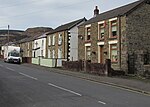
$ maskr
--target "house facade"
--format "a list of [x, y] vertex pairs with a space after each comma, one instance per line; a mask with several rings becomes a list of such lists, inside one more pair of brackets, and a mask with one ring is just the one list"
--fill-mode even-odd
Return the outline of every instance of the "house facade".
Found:
[[23, 50], [22, 55], [22, 57], [32, 57], [32, 39], [30, 38], [25, 38], [23, 39], [19, 41], [18, 40], [17, 46], [18, 46]]
[[47, 33], [47, 58], [58, 59], [65, 59], [69, 61], [73, 61], [78, 60], [78, 26], [86, 21], [86, 19], [84, 18], [77, 20], [60, 26], [55, 29], [54, 30], [54, 31]]
[[38, 37], [34, 40], [32, 42], [32, 57], [44, 57], [45, 59], [46, 55], [46, 35], [44, 34]]
[[79, 53], [78, 55], [80, 60], [86, 60], [95, 63], [104, 63], [106, 59], [111, 59], [112, 64], [112, 68], [116, 70], [122, 70], [127, 72], [128, 73], [133, 73], [141, 74], [147, 70], [149, 69], [150, 59], [149, 60], [150, 52], [150, 26], [150, 17], [150, 4], [149, 0], [141, 0], [118, 8], [99, 14], [98, 15], [98, 11], [97, 6], [94, 12], [94, 17], [87, 21], [79, 27]]

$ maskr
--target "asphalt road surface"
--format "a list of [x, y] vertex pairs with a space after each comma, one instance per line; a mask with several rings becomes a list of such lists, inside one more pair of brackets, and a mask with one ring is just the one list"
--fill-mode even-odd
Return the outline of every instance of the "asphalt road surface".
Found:
[[61, 74], [58, 74], [50, 71], [42, 70], [36, 68], [24, 66], [22, 65], [5, 63], [1, 61], [0, 62], [0, 107], [150, 107], [150, 96], [148, 96], [130, 91], [121, 89], [114, 87], [90, 81], [89, 81], [74, 77]]

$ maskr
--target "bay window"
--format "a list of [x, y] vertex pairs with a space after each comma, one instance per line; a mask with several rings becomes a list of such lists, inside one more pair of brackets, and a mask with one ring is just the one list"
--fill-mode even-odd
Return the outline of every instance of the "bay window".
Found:
[[110, 45], [110, 58], [112, 62], [118, 62], [118, 57], [117, 48], [117, 44], [112, 44], [114, 45]]

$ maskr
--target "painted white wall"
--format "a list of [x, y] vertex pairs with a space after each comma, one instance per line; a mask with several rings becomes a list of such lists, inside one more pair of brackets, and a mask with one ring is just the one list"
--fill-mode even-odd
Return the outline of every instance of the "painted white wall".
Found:
[[[34, 50], [35, 52], [35, 57], [42, 56], [46, 57], [46, 38], [39, 38], [41, 39], [34, 40], [33, 45], [33, 49], [39, 48], [41, 49], [33, 50], [32, 55], [33, 58], [34, 56]], [[42, 49], [43, 51], [43, 56], [42, 53]], [[43, 40], [43, 45], [42, 43]], [[37, 45], [36, 46], [36, 44], [37, 44]]]
[[70, 41], [70, 45], [71, 49], [70, 47], [70, 54], [69, 52], [70, 56], [69, 60], [72, 61], [77, 61], [78, 59], [78, 26], [84, 22], [85, 21], [82, 22], [71, 29], [69, 30], [71, 35]]

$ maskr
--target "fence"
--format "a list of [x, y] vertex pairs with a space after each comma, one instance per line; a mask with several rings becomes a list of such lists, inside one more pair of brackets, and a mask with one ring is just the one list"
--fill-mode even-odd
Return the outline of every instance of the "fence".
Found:
[[63, 61], [62, 65], [64, 69], [72, 70], [77, 71], [84, 71], [88, 73], [100, 75], [109, 75], [111, 71], [111, 62], [108, 58], [105, 62], [105, 64], [96, 63], [92, 63], [85, 61], [80, 61], [82, 60], [78, 61]]

